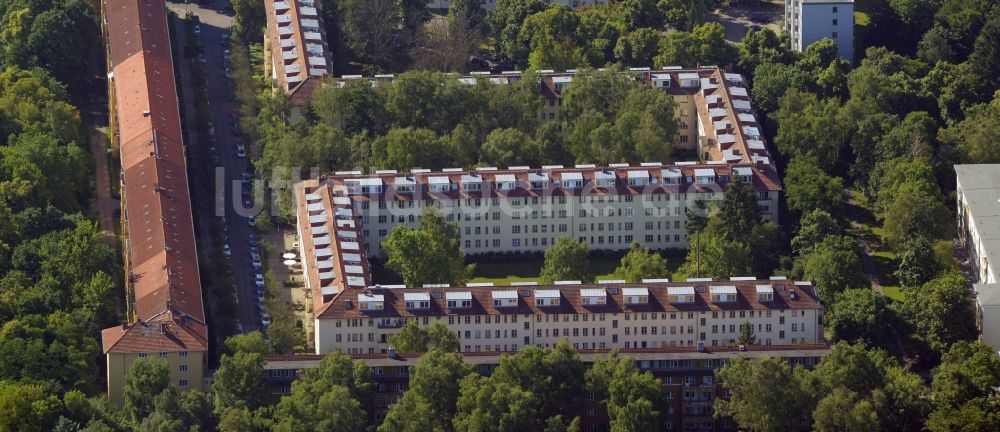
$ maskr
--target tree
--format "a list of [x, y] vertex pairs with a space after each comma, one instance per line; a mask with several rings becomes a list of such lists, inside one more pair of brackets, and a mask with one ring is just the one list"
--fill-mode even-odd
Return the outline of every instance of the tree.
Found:
[[496, 7], [487, 13], [487, 20], [490, 25], [491, 33], [496, 42], [496, 52], [516, 65], [524, 65], [530, 50], [519, 40], [522, 24], [530, 16], [545, 9], [547, 4], [540, 0], [502, 0], [497, 2]]
[[89, 38], [100, 37], [96, 14], [93, 8], [77, 0], [65, 0], [49, 2], [29, 2], [23, 1], [7, 2], [4, 7], [6, 14], [4, 28], [0, 38], [4, 47], [0, 52], [0, 61], [3, 65], [27, 69], [36, 68], [44, 68], [60, 81], [79, 88], [84, 82], [79, 71], [86, 70], [94, 48], [83, 42]]
[[138, 424], [146, 417], [154, 411], [154, 398], [169, 387], [169, 366], [166, 361], [158, 360], [144, 360], [134, 362], [124, 382], [124, 401], [123, 410], [126, 417], [134, 424]]
[[620, 264], [614, 273], [616, 277], [631, 283], [639, 282], [643, 279], [652, 278], [668, 278], [670, 275], [670, 269], [668, 263], [659, 253], [650, 251], [648, 248], [644, 248], [637, 242], [633, 242], [628, 253], [622, 258]]
[[995, 397], [977, 398], [964, 403], [957, 409], [940, 409], [931, 414], [926, 425], [926, 429], [932, 432], [970, 432], [1000, 429], [1000, 401]]
[[23, 315], [4, 323], [0, 330], [0, 380], [14, 380], [25, 383], [40, 384], [67, 389], [81, 389], [88, 392], [97, 392], [99, 370], [96, 359], [100, 352], [99, 346], [72, 316], [58, 309], [47, 316], [37, 315]]
[[612, 19], [622, 24], [626, 31], [634, 31], [638, 29], [647, 27], [654, 28], [659, 28], [663, 26], [664, 22], [663, 14], [657, 6], [657, 0], [620, 0], [614, 9]]
[[804, 384], [805, 371], [801, 369], [794, 370], [780, 359], [766, 358], [751, 360], [736, 358], [732, 363], [719, 369], [716, 374], [723, 388], [730, 393], [730, 399], [716, 399], [714, 415], [718, 417], [732, 417], [742, 429], [757, 432], [803, 430], [802, 424], [808, 424], [808, 420], [815, 404], [815, 400]]
[[[456, 404], [459, 399], [461, 382], [469, 375], [474, 375], [471, 366], [465, 363], [461, 355], [433, 349], [424, 354], [412, 368], [409, 388], [404, 394], [399, 403], [392, 406], [379, 430], [384, 432], [403, 430], [407, 431], [428, 430], [447, 430], [456, 414]], [[421, 408], [423, 411], [413, 411], [413, 408]]]
[[897, 269], [893, 274], [903, 287], [917, 287], [921, 286], [933, 278], [940, 269], [932, 242], [922, 235], [908, 239], [897, 256], [899, 264]]
[[[739, 67], [742, 72], [753, 76], [755, 84], [762, 77], [756, 69], [760, 66], [767, 65], [781, 65], [790, 62], [791, 54], [786, 46], [775, 32], [769, 28], [765, 28], [756, 31], [752, 29], [748, 30], [739, 47], [740, 52]], [[753, 93], [756, 104], [760, 108], [760, 97], [755, 86]], [[776, 107], [777, 97], [775, 97], [773, 106], [767, 111], [772, 111]]]
[[421, 353], [436, 349], [447, 352], [457, 352], [459, 348], [459, 341], [457, 336], [438, 320], [428, 326], [421, 327], [415, 321], [411, 321], [396, 334], [389, 337], [389, 346], [400, 352], [415, 353]]
[[458, 226], [454, 223], [447, 223], [438, 209], [429, 209], [420, 217], [419, 226], [415, 231], [403, 225], [396, 226], [383, 243], [383, 247], [388, 255], [387, 267], [401, 276], [408, 286], [421, 286], [427, 283], [448, 283], [454, 286], [460, 286], [472, 273], [474, 267], [464, 265], [464, 251], [459, 242]]
[[624, 64], [629, 65], [651, 65], [655, 56], [659, 53], [659, 44], [661, 37], [660, 31], [652, 28], [641, 28], [626, 34], [619, 38], [614, 50], [615, 56], [618, 59]]
[[506, 128], [504, 129], [494, 129], [487, 137], [480, 150], [480, 162], [489, 166], [537, 165], [542, 160], [539, 147], [531, 137], [517, 129]]
[[800, 220], [798, 231], [791, 241], [792, 250], [801, 256], [809, 255], [815, 246], [828, 236], [843, 234], [842, 221], [833, 218], [830, 213], [822, 209], [815, 209], [811, 211], [806, 212]]
[[265, 373], [263, 359], [259, 353], [239, 352], [231, 356], [225, 354], [221, 357], [219, 367], [214, 376], [213, 392], [216, 412], [222, 412], [227, 408], [244, 406], [251, 409], [256, 409], [263, 401], [265, 386], [264, 377]]
[[1000, 127], [1000, 91], [994, 94], [993, 99], [990, 103], [972, 106], [965, 110], [965, 119], [959, 123], [941, 131], [941, 141], [958, 148], [962, 156], [962, 160], [968, 163], [1000, 163], [1000, 152], [990, 139], [986, 131], [996, 127]]
[[11, 431], [41, 432], [51, 430], [60, 414], [60, 402], [57, 397], [46, 394], [43, 388], [39, 385], [0, 381], [0, 430]]
[[314, 92], [312, 100], [313, 107], [320, 123], [336, 126], [344, 130], [346, 134], [352, 135], [367, 131], [376, 134], [384, 133], [385, 120], [389, 115], [386, 111], [386, 95], [364, 80], [348, 80], [341, 86], [322, 86]]
[[400, 32], [399, 27], [406, 19], [412, 25], [418, 18], [413, 15], [403, 16], [404, 12], [397, 0], [338, 0], [337, 14], [339, 29], [346, 47], [352, 51], [355, 57], [371, 65], [377, 70], [386, 70], [400, 64], [404, 60], [399, 57], [400, 49], [407, 45], [407, 37], [412, 37], [412, 33], [404, 34]]
[[903, 313], [907, 320], [914, 328], [914, 335], [930, 344], [933, 349], [943, 350], [952, 344], [962, 340], [973, 340], [977, 334], [974, 318], [967, 310], [972, 301], [972, 294], [967, 281], [964, 276], [958, 273], [949, 273], [938, 277], [921, 286], [909, 289], [904, 299]]
[[485, 378], [476, 374], [469, 374], [460, 381], [461, 392], [457, 402], [457, 412], [453, 421], [454, 429], [459, 432], [509, 431], [534, 430], [537, 426], [537, 413], [533, 408], [537, 404], [535, 394], [494, 378]]
[[986, 20], [980, 33], [976, 38], [973, 50], [968, 59], [974, 72], [982, 79], [989, 84], [989, 88], [996, 89], [1000, 88], [1000, 80], [996, 77], [994, 72], [1000, 67], [1000, 16], [1000, 5], [995, 5], [986, 15]]
[[918, 237], [925, 237], [931, 239], [943, 238], [948, 234], [950, 216], [949, 212], [937, 195], [928, 195], [913, 185], [907, 184], [900, 187], [899, 194], [886, 211], [884, 225], [884, 237], [887, 243], [895, 250], [900, 251], [908, 240]]
[[738, 49], [725, 40], [725, 31], [723, 26], [717, 23], [706, 23], [696, 27], [690, 32], [677, 31], [669, 33], [660, 44], [660, 54], [655, 57], [654, 62], [655, 66], [667, 66], [676, 65], [690, 67], [701, 65], [723, 65], [731, 63], [738, 55]]
[[929, 390], [922, 377], [898, 366], [891, 366], [886, 369], [885, 376], [885, 385], [880, 389], [873, 392], [872, 401], [876, 408], [883, 430], [919, 430], [925, 423], [932, 407], [932, 401], [930, 397]]
[[815, 431], [844, 431], [867, 430], [877, 430], [879, 425], [877, 414], [874, 410], [871, 403], [860, 395], [842, 388], [837, 388], [830, 394], [819, 401], [813, 415]]
[[265, 340], [263, 334], [259, 331], [254, 331], [244, 334], [231, 336], [226, 338], [225, 345], [228, 351], [233, 354], [240, 353], [254, 353], [262, 355], [271, 354], [272, 350]]
[[307, 370], [300, 378], [292, 383], [291, 393], [283, 397], [275, 407], [273, 415], [274, 426], [273, 430], [286, 432], [313, 431], [360, 431], [365, 430], [367, 416], [362, 409], [362, 401], [369, 402], [374, 391], [370, 368], [361, 361], [352, 361], [348, 355], [336, 351], [326, 356], [316, 368]]
[[232, 5], [234, 13], [233, 31], [233, 35], [237, 38], [247, 41], [258, 41], [263, 39], [263, 30], [266, 24], [266, 17], [264, 5], [262, 3], [252, 0], [233, 0]]
[[812, 87], [813, 78], [807, 72], [796, 66], [777, 63], [762, 62], [752, 69], [754, 78], [752, 91], [757, 108], [769, 113], [778, 110], [781, 98], [788, 92], [792, 90], [799, 92], [808, 92]]
[[440, 169], [447, 165], [445, 158], [445, 145], [434, 132], [428, 129], [414, 128], [393, 128], [385, 135], [376, 139], [372, 145], [375, 155], [384, 155], [384, 161], [381, 165], [399, 170], [407, 170], [416, 167], [425, 167], [429, 169]]
[[634, 358], [619, 355], [614, 351], [606, 357], [598, 360], [586, 373], [585, 378], [588, 391], [598, 396], [607, 409], [612, 431], [635, 431], [654, 430], [659, 428], [664, 413], [660, 411], [664, 403], [661, 382], [650, 373], [640, 371]]
[[274, 431], [281, 432], [304, 432], [308, 431], [327, 432], [361, 432], [366, 430], [367, 416], [358, 401], [353, 398], [349, 389], [341, 385], [333, 385], [316, 400], [286, 403], [286, 401], [293, 401], [301, 397], [293, 391], [291, 395], [283, 397], [276, 409], [274, 415]]
[[828, 395], [838, 388], [842, 388], [855, 393], [866, 395], [872, 391], [883, 386], [885, 378], [885, 367], [894, 363], [882, 351], [866, 349], [865, 345], [859, 344], [852, 345], [842, 341], [835, 344], [828, 355], [822, 359], [812, 372], [813, 383], [816, 394], [820, 396]]
[[1000, 363], [993, 350], [987, 343], [980, 341], [971, 342], [965, 341], [958, 341], [943, 353], [941, 365], [932, 372], [932, 389], [933, 399], [940, 409], [956, 409], [969, 401], [992, 394], [992, 389], [1000, 379]]
[[593, 281], [594, 276], [587, 257], [589, 253], [587, 243], [568, 237], [559, 237], [555, 244], [546, 249], [544, 263], [540, 275], [541, 279], [549, 283], [560, 280], [578, 280], [586, 282]]
[[784, 181], [788, 206], [800, 214], [804, 214], [817, 209], [822, 209], [838, 220], [843, 218], [847, 205], [847, 195], [841, 178], [827, 175], [820, 167], [815, 158], [807, 157], [798, 157], [792, 159], [786, 170]]
[[754, 333], [752, 324], [748, 320], [745, 323], [741, 325], [741, 333], [738, 340], [736, 344], [749, 346], [750, 345], [757, 345], [757, 339]]
[[773, 115], [779, 126], [775, 141], [776, 146], [785, 157], [792, 159], [811, 154], [825, 171], [830, 172], [840, 161], [841, 153], [847, 142], [847, 132], [849, 128], [841, 117], [840, 103], [835, 99], [820, 100], [815, 94], [790, 89], [779, 100], [779, 108]]
[[664, 13], [667, 22], [674, 29], [686, 31], [691, 31], [697, 26], [705, 23], [706, 15], [710, 14], [716, 10], [721, 5], [721, 1], [717, 0], [660, 0], [657, 7]]
[[411, 54], [413, 58], [413, 67], [420, 69], [438, 70], [446, 72], [461, 72], [465, 71], [470, 58], [476, 54], [483, 39], [483, 21], [485, 12], [479, 4], [481, 0], [467, 0], [463, 2], [453, 2], [449, 11], [447, 20], [434, 20], [423, 26], [417, 34], [415, 45]]
[[690, 277], [708, 277], [722, 279], [737, 276], [745, 276], [753, 273], [753, 264], [750, 247], [740, 242], [730, 241], [715, 235], [706, 235], [695, 238], [689, 250], [685, 264], [681, 267], [680, 272]]
[[828, 310], [828, 325], [834, 341], [846, 341], [850, 343], [863, 343], [868, 346], [875, 347], [888, 347], [892, 344], [893, 324], [897, 322], [893, 312], [888, 306], [886, 299], [880, 294], [868, 288], [848, 289], [835, 295], [833, 301]]
[[492, 376], [496, 380], [525, 390], [534, 395], [544, 394], [548, 397], [535, 399], [536, 405], [535, 410], [544, 418], [554, 415], [574, 415], [576, 406], [574, 402], [579, 398], [584, 388], [584, 375], [586, 368], [580, 357], [566, 340], [562, 340], [553, 349], [544, 349], [533, 346], [526, 346], [515, 355], [502, 357]]
[[804, 257], [803, 270], [805, 279], [812, 281], [820, 298], [830, 303], [836, 294], [850, 288], [858, 288], [867, 286], [867, 281], [864, 280], [856, 241], [852, 238], [844, 236], [828, 236], [816, 246], [810, 254]]

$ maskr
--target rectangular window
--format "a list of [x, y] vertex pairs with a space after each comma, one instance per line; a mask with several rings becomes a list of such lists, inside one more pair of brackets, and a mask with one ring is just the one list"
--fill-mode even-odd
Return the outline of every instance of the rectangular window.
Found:
[[179, 365], [179, 371], [182, 372], [187, 372], [188, 368], [188, 366], [186, 365]]

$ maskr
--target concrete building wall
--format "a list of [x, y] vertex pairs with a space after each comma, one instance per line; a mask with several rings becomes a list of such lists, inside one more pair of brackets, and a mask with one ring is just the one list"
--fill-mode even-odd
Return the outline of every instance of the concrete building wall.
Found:
[[[696, 347], [700, 342], [707, 346], [731, 344], [739, 338], [742, 324], [749, 321], [761, 345], [823, 342], [822, 311], [817, 309], [762, 310], [580, 314], [522, 315], [460, 315], [412, 318], [423, 326], [438, 321], [458, 334], [462, 352], [513, 351], [528, 345], [552, 347], [565, 338], [577, 349]], [[380, 353], [387, 349], [387, 339], [407, 323], [407, 318], [384, 317], [364, 319], [316, 319], [316, 354], [324, 354], [338, 349], [351, 354]]]
[[110, 353], [106, 354], [107, 360], [108, 398], [112, 405], [121, 407], [124, 401], [123, 389], [125, 380], [135, 362], [148, 359], [162, 359], [168, 363], [170, 374], [170, 383], [180, 390], [187, 390], [196, 389], [202, 391], [206, 390], [203, 382], [205, 357], [203, 352], [192, 351], [188, 352]]
[[852, 62], [854, 61], [854, 2], [836, 1], [819, 1], [785, 0], [785, 8], [786, 30], [790, 36], [791, 49], [802, 52], [811, 44], [825, 38], [830, 38], [837, 44], [840, 57]]

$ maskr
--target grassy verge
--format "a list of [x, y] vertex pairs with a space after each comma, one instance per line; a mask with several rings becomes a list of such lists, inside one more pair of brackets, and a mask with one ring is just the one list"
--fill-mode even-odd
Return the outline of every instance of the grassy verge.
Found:
[[[480, 262], [476, 264], [476, 270], [470, 282], [477, 283], [492, 283], [499, 286], [509, 285], [514, 282], [540, 282], [539, 276], [543, 263], [541, 258], [534, 259], [526, 256], [524, 260], [509, 262]], [[616, 278], [614, 273], [620, 262], [620, 257], [591, 257], [588, 262], [596, 275], [595, 280], [608, 280]], [[682, 254], [672, 252], [665, 254], [670, 266], [671, 280], [677, 280], [680, 276], [677, 271], [683, 262], [684, 258]]]

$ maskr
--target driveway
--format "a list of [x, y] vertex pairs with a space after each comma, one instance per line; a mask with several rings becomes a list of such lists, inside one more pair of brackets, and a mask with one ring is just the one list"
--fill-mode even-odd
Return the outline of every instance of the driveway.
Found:
[[714, 14], [708, 17], [708, 21], [722, 24], [726, 31], [726, 39], [732, 42], [741, 42], [748, 30], [753, 27], [762, 28], [771, 28], [775, 33], [780, 34], [783, 24], [784, 6], [783, 2], [761, 2], [760, 4], [732, 6], [724, 7]]

